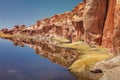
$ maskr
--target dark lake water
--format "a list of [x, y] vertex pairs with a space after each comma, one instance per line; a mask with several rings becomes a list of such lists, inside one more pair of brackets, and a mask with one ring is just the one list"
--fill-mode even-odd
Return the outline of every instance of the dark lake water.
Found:
[[[59, 54], [53, 54], [49, 55], [47, 54], [53, 52], [53, 51], [65, 52], [66, 50], [62, 49], [64, 51], [59, 51], [59, 47], [58, 49], [57, 47], [57, 51], [55, 50], [56, 48], [49, 48], [48, 46], [46, 47], [45, 44], [42, 46], [40, 48], [37, 42], [35, 45], [34, 41], [33, 41], [26, 43], [28, 44], [22, 43], [26, 45], [23, 47], [19, 46], [15, 46], [13, 45], [18, 45], [19, 43], [17, 44], [4, 39], [0, 39], [0, 80], [77, 80], [66, 68], [61, 66], [62, 65], [56, 64], [59, 63], [60, 63], [64, 65], [64, 66], [69, 63], [71, 56], [64, 55], [62, 56], [67, 56], [59, 60], [59, 58], [58, 56], [60, 56]], [[44, 47], [46, 48], [48, 49], [44, 49], [49, 51], [45, 52], [43, 49]], [[66, 61], [65, 63], [64, 58], [68, 59], [68, 61]], [[49, 59], [43, 57], [46, 57], [49, 56]], [[58, 62], [55, 60], [58, 59]], [[31, 44], [32, 42], [33, 44], [33, 45]], [[69, 51], [67, 50], [68, 52], [71, 52]], [[57, 57], [55, 56], [57, 55]], [[61, 58], [63, 57], [59, 57]], [[51, 61], [52, 59], [53, 61]], [[56, 62], [54, 63], [52, 62]], [[52, 58], [53, 57], [55, 58]]]

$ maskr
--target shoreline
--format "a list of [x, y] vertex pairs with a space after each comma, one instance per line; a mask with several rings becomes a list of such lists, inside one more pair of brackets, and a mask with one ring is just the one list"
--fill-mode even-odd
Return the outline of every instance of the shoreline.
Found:
[[[100, 47], [102, 46], [90, 47], [89, 45], [82, 41], [77, 42], [73, 43], [67, 43], [67, 40], [63, 39], [55, 38], [57, 39], [52, 39], [54, 44], [55, 41], [55, 44], [54, 45], [58, 47], [67, 48], [75, 50], [80, 54], [78, 57], [78, 59], [73, 62], [71, 66], [68, 67], [68, 70], [74, 74], [78, 74], [77, 75], [79, 74], [80, 77], [80, 74], [82, 78], [83, 77], [85, 79], [89, 78], [89, 79], [93, 78], [95, 77], [92, 77], [97, 75], [93, 73], [89, 70], [92, 68], [93, 68], [96, 63], [102, 61], [102, 60], [106, 60], [112, 58], [113, 56], [107, 49]], [[0, 37], [5, 38], [18, 38], [33, 39], [40, 39], [40, 37], [34, 36], [29, 36], [18, 34], [12, 35], [0, 33]], [[96, 74], [98, 75], [96, 80], [98, 79], [98, 78], [101, 74], [100, 75]], [[62, 44], [58, 44], [61, 42], [63, 42]], [[90, 76], [91, 74], [92, 76]], [[89, 77], [88, 76], [89, 74]]]

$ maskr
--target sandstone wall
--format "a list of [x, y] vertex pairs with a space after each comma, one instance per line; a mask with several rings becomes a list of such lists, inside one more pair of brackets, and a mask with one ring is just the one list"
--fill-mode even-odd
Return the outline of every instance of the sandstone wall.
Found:
[[114, 24], [115, 10], [116, 0], [109, 0], [107, 4], [108, 4], [108, 9], [106, 15], [106, 19], [104, 27], [103, 34], [102, 44], [104, 47], [111, 48], [113, 47], [113, 42], [112, 44], [114, 30]]
[[109, 48], [113, 49], [111, 50], [114, 51], [115, 54], [120, 54], [120, 0], [109, 0], [108, 6], [108, 10], [106, 19], [104, 29], [102, 42], [102, 46]]
[[117, 54], [120, 54], [120, 0], [103, 0], [105, 1], [101, 0], [84, 0], [85, 5], [84, 9], [83, 20], [83, 25], [85, 34], [84, 35], [84, 40], [89, 44], [96, 44], [101, 45], [107, 48], [109, 48]]
[[113, 41], [113, 45], [115, 46], [113, 46], [115, 53], [120, 54], [120, 0], [116, 0], [115, 14], [114, 21], [115, 25], [114, 23], [114, 30]]
[[112, 50], [116, 53], [119, 54], [120, 52], [120, 0], [82, 0], [84, 1], [80, 3], [74, 8], [73, 8], [71, 12], [66, 12], [62, 14], [57, 14], [49, 18], [47, 18], [40, 20], [37, 21], [36, 24], [32, 25], [28, 28], [23, 29], [23, 28], [16, 29], [8, 30], [4, 29], [0, 31], [3, 32], [10, 34], [16, 33], [19, 33], [17, 32], [27, 35], [33, 35], [31, 36], [40, 35], [49, 37], [52, 36], [62, 38], [66, 38], [70, 40], [71, 42], [75, 42], [80, 40], [84, 40], [86, 42], [91, 45], [98, 44], [96, 45], [101, 45]]
[[90, 44], [99, 44], [100, 46], [101, 43], [103, 30], [105, 17], [106, 12], [106, 8], [107, 4], [106, 6], [106, 0], [85, 0], [85, 5], [83, 19], [84, 17], [83, 22], [83, 24], [85, 32], [85, 41]]
[[[29, 27], [28, 29], [31, 30], [37, 31], [38, 29], [41, 31], [38, 31], [43, 33], [41, 35], [46, 36], [44, 35], [52, 36], [56, 37], [55, 36], [63, 38], [67, 38], [68, 39], [72, 42], [74, 42], [79, 41], [84, 34], [83, 23], [83, 17], [84, 5], [86, 5], [82, 2], [83, 3], [79, 3], [75, 8], [73, 8], [71, 12], [66, 12], [62, 14], [57, 14], [49, 18], [41, 19], [43, 20], [38, 20], [36, 24]], [[40, 33], [36, 32], [32, 34], [38, 35], [36, 34], [39, 34], [40, 36]]]

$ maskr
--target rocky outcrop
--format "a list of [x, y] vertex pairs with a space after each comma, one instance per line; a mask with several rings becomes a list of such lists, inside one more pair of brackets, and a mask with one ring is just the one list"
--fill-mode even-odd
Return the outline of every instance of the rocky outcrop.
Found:
[[84, 38], [83, 39], [84, 35], [83, 23], [82, 19], [81, 21], [72, 21], [72, 23], [76, 32], [76, 33], [72, 35], [72, 41], [75, 42], [79, 40], [83, 40]]
[[106, 11], [106, 5], [107, 7], [106, 2], [106, 0], [102, 1], [104, 0], [86, 0], [85, 3], [86, 1], [85, 5], [83, 19], [84, 17], [83, 22], [83, 24], [85, 32], [85, 41], [90, 44], [92, 42], [96, 42], [93, 44], [99, 44], [100, 46], [102, 38], [102, 34], [104, 26], [104, 23]]
[[95, 68], [90, 69], [93, 71], [100, 70], [103, 72], [103, 75], [101, 79], [99, 80], [119, 80], [120, 78], [120, 56], [116, 56], [118, 57], [114, 57], [113, 59], [107, 60], [102, 61], [97, 63], [94, 67]]
[[37, 36], [54, 37], [65, 38], [69, 39], [70, 42], [75, 42], [80, 40], [84, 40], [86, 42], [91, 45], [101, 45], [105, 47], [109, 48], [115, 52], [113, 53], [119, 54], [120, 52], [120, 15], [120, 0], [83, 0], [84, 1], [80, 3], [70, 12], [66, 12], [62, 14], [57, 14], [49, 18], [47, 18], [40, 20], [37, 21], [36, 24], [29, 26], [31, 27], [26, 28], [24, 25], [20, 27], [21, 26], [11, 29], [12, 30], [4, 29], [0, 31], [1, 32], [9, 34], [14, 34], [14, 33], [26, 35]]
[[15, 24], [14, 28], [10, 29], [4, 29], [0, 30], [1, 33], [9, 34], [13, 34], [11, 35], [16, 34], [21, 34], [21, 32], [27, 28], [25, 25], [20, 25], [22, 26], [16, 25]]
[[[39, 34], [41, 35], [41, 34], [45, 36], [46, 35], [50, 37], [51, 36], [65, 38], [69, 39], [72, 42], [79, 41], [81, 39], [81, 35], [82, 37], [84, 33], [83, 26], [83, 17], [84, 3], [79, 3], [81, 4], [77, 4], [79, 5], [77, 6], [70, 12], [66, 12], [62, 14], [57, 14], [49, 18], [41, 19], [43, 20], [38, 20], [36, 24], [29, 27], [27, 30], [32, 30], [37, 31], [39, 28], [39, 32], [42, 32], [37, 34]], [[37, 35], [36, 31], [35, 34], [36, 35]]]
[[106, 19], [104, 29], [103, 35], [102, 46], [109, 48], [112, 48], [115, 54], [120, 54], [120, 14], [119, 16], [120, 12], [120, 0], [109, 0], [108, 10]]
[[85, 34], [84, 35], [84, 39], [87, 43], [92, 44], [98, 44], [108, 48], [111, 48], [111, 50], [115, 51], [113, 52], [119, 54], [120, 52], [120, 34], [119, 36], [120, 32], [120, 14], [119, 16], [120, 8], [120, 0], [103, 0], [105, 1], [99, 0], [84, 0], [85, 5], [84, 10], [83, 21], [83, 25]]
[[[24, 25], [20, 26], [14, 26], [16, 27], [10, 30], [8, 29], [4, 29], [0, 30], [0, 33], [11, 34], [19, 34], [31, 36], [36, 37], [37, 35], [37, 39], [38, 39], [42, 38], [40, 36], [48, 37], [52, 37], [50, 39], [53, 37], [65, 38], [69, 39], [70, 42], [75, 42], [81, 40], [85, 41], [86, 43], [90, 44], [89, 48], [90, 47], [94, 48], [91, 50], [94, 50], [98, 52], [99, 50], [96, 50], [94, 45], [101, 45], [107, 48], [110, 48], [116, 55], [120, 54], [120, 0], [83, 0], [83, 2], [78, 4], [71, 12], [66, 12], [62, 14], [57, 14], [49, 18], [47, 18], [40, 20], [37, 21], [36, 24], [29, 26], [31, 27], [26, 28]], [[30, 43], [34, 43], [34, 41], [29, 40], [25, 41], [23, 41], [21, 40], [23, 44], [27, 44], [32, 48], [36, 50], [36, 53], [40, 53], [44, 52], [41, 55], [49, 57], [51, 60], [58, 59], [59, 59], [58, 62], [63, 62], [67, 59], [66, 58], [68, 59], [65, 65], [66, 65], [70, 62], [68, 61], [71, 60], [70, 65], [74, 60], [69, 59], [71, 58], [76, 59], [76, 55], [75, 57], [71, 56], [69, 56], [70, 53], [73, 54], [75, 53], [68, 50], [64, 50], [60, 51], [59, 48], [49, 45], [45, 43], [41, 43], [39, 44], [41, 45], [36, 45], [40, 43], [36, 41], [34, 46]], [[120, 72], [119, 68], [120, 58], [119, 56], [112, 59], [105, 61], [100, 62], [95, 65], [94, 69], [91, 70], [91, 72], [96, 73], [104, 73], [103, 77], [99, 80], [118, 80], [120, 77], [119, 78]], [[93, 54], [88, 55], [88, 58], [90, 58], [90, 55], [91, 55], [93, 59], [91, 61], [92, 63], [90, 64], [90, 60], [85, 58], [83, 61], [85, 60], [86, 61], [83, 63], [81, 62], [77, 64], [83, 64], [83, 68], [78, 65], [77, 67], [81, 70], [86, 69], [87, 66], [88, 68], [88, 64], [93, 65], [95, 62], [94, 60], [97, 59], [101, 58], [100, 55], [96, 54], [94, 58]], [[89, 50], [88, 46], [87, 48], [86, 47], [87, 51]], [[76, 71], [76, 66], [74, 67], [73, 67]], [[58, 49], [59, 53], [56, 53]], [[80, 48], [83, 49], [83, 46]], [[102, 50], [99, 51], [105, 51], [102, 49]], [[51, 54], [55, 52], [55, 54]], [[85, 62], [86, 62], [88, 63], [85, 64]], [[100, 61], [102, 59], [98, 60]], [[115, 73], [118, 72], [118, 74]], [[90, 50], [89, 53], [91, 52]]]
[[114, 22], [115, 12], [116, 0], [108, 0], [110, 1], [106, 4], [108, 4], [108, 8], [106, 18], [104, 27], [103, 34], [102, 44], [103, 46], [109, 48], [107, 47], [112, 48], [113, 47], [112, 38], [113, 40], [114, 26]]
[[52, 37], [66, 38], [69, 39], [70, 42], [74, 42], [78, 41], [83, 38], [84, 33], [83, 24], [83, 17], [84, 3], [82, 2], [80, 3], [70, 12], [66, 12], [62, 14], [57, 14], [49, 18], [47, 18], [40, 20], [37, 21], [36, 24], [32, 25], [31, 26], [27, 28], [24, 26], [25, 27], [24, 29], [22, 24], [22, 26], [15, 26], [15, 28], [9, 30], [5, 29], [1, 30], [0, 32], [9, 34], [20, 34], [24, 35], [37, 36]]
[[113, 46], [115, 53], [120, 54], [120, 0], [117, 0], [116, 4], [115, 15], [114, 20], [115, 18], [114, 22], [115, 22], [114, 26], [114, 30], [113, 41]]

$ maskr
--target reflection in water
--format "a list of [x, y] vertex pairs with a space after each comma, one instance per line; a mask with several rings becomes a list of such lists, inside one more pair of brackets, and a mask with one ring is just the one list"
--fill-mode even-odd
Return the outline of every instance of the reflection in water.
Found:
[[[42, 58], [45, 57], [46, 57], [50, 59], [54, 62], [59, 63], [67, 67], [68, 66], [76, 59], [78, 54], [74, 51], [67, 49], [55, 47], [51, 42], [47, 41], [32, 40], [19, 38], [11, 38], [7, 40], [13, 41], [15, 46], [12, 45], [11, 42], [1, 39], [0, 40], [0, 80], [76, 80], [76, 78], [66, 69], [65, 68], [53, 63], [49, 60], [45, 58]], [[34, 51], [35, 50], [37, 54], [37, 55], [32, 53], [34, 53]], [[29, 48], [30, 47], [33, 48], [34, 50], [33, 50]], [[42, 55], [44, 57], [38, 56], [39, 55]], [[18, 45], [22, 46], [22, 47], [16, 46]], [[23, 46], [25, 48], [22, 48]], [[30, 46], [28, 47], [25, 46]]]
[[35, 50], [36, 54], [40, 54], [38, 55], [42, 56], [46, 58], [49, 58], [52, 62], [57, 63], [63, 66], [68, 67], [77, 59], [77, 57], [79, 54], [77, 51], [66, 48], [64, 48], [58, 47], [53, 45], [51, 41], [44, 41], [46, 40], [43, 41], [31, 39], [17, 38], [6, 38], [9, 40], [13, 42], [15, 46], [21, 45], [19, 46], [24, 47], [25, 45], [30, 47], [31, 48]]

